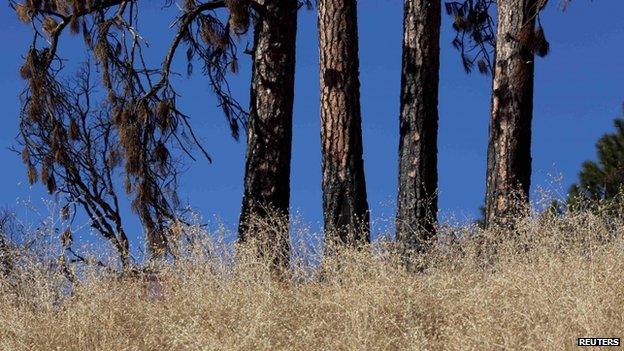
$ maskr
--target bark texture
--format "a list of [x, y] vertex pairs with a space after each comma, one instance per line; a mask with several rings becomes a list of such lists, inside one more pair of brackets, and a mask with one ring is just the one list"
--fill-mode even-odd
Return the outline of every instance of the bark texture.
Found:
[[440, 49], [439, 45], [441, 13], [439, 0], [405, 0], [404, 15], [403, 59], [401, 85], [399, 158], [399, 184], [397, 206], [397, 241], [409, 248], [420, 249], [423, 243], [434, 235], [438, 204], [437, 186], [438, 180], [437, 159], [439, 61]]
[[[289, 214], [291, 146], [292, 142], [292, 122], [294, 91], [295, 57], [298, 1], [294, 0], [259, 0], [258, 17], [255, 28], [250, 114], [248, 124], [248, 131], [244, 194], [239, 229], [240, 238], [243, 242], [260, 232], [253, 227], [254, 218], [262, 220], [268, 215], [277, 215], [287, 218]], [[279, 228], [286, 232], [272, 231], [275, 235], [280, 232], [280, 237], [259, 238], [285, 257], [289, 254], [289, 242], [286, 228]]]
[[486, 225], [507, 225], [516, 216], [520, 215], [528, 200], [531, 177], [531, 132], [533, 101], [534, 69], [534, 55], [531, 49], [537, 4], [535, 0], [498, 0], [498, 22], [490, 120], [487, 171], [486, 216]]
[[320, 63], [322, 170], [324, 225], [326, 241], [336, 241], [348, 244], [361, 244], [369, 241], [369, 210], [367, 200], [364, 171], [361, 123], [357, 15], [357, 4], [355, 0], [318, 0], [319, 45]]

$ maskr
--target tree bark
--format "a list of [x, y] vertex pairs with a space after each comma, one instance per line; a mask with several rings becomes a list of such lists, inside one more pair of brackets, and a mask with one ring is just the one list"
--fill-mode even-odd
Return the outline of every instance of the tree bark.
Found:
[[435, 226], [438, 208], [438, 186], [437, 157], [439, 62], [440, 49], [439, 45], [441, 16], [440, 9], [440, 0], [405, 0], [404, 13], [403, 61], [402, 68], [400, 114], [399, 171], [399, 182], [396, 225], [397, 229], [397, 240], [406, 247], [419, 250], [427, 240], [435, 235]]
[[361, 123], [357, 15], [357, 0], [318, 0], [318, 23], [319, 29], [321, 136], [322, 154], [324, 229], [326, 242], [339, 242], [352, 245], [370, 242], [369, 223], [369, 215], [364, 172]]
[[509, 225], [514, 217], [522, 214], [528, 202], [531, 177], [531, 132], [533, 101], [534, 69], [534, 55], [531, 48], [537, 10], [536, 0], [498, 0], [498, 21], [495, 63], [493, 77], [487, 168], [486, 225]]
[[138, 210], [139, 216], [143, 224], [144, 230], [146, 234], [148, 247], [147, 249], [150, 259], [154, 261], [164, 260], [169, 252], [169, 248], [166, 236], [161, 226], [157, 226], [153, 219], [147, 204], [140, 204]]
[[[246, 241], [260, 232], [262, 228], [254, 228], [254, 221], [258, 223], [266, 220], [271, 216], [289, 218], [290, 173], [295, 66], [295, 58], [298, 2], [294, 0], [258, 0], [258, 18], [255, 26], [250, 111], [248, 131], [244, 194], [239, 229], [240, 240]], [[287, 258], [289, 250], [287, 220], [284, 228], [279, 228], [286, 232], [278, 238], [260, 238], [268, 243], [279, 257]], [[279, 264], [287, 264], [286, 258]]]

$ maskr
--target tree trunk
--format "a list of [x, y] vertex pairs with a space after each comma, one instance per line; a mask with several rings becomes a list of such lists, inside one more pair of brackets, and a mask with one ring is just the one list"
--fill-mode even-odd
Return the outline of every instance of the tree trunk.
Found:
[[495, 66], [494, 65], [487, 168], [486, 219], [486, 225], [509, 225], [514, 217], [522, 214], [528, 202], [531, 177], [531, 130], [533, 101], [534, 57], [531, 47], [535, 28], [536, 0], [498, 0], [498, 21]]
[[400, 120], [399, 167], [399, 184], [397, 206], [397, 240], [406, 247], [419, 250], [427, 240], [435, 235], [435, 227], [438, 205], [437, 184], [438, 180], [437, 165], [438, 101], [440, 38], [440, 0], [405, 0], [404, 11], [403, 63], [402, 67]]
[[157, 261], [160, 260], [164, 260], [169, 252], [169, 250], [166, 236], [162, 229], [162, 226], [157, 226], [153, 219], [147, 204], [141, 204], [138, 210], [141, 221], [142, 222], [147, 239], [147, 251], [151, 260]]
[[369, 215], [364, 172], [361, 124], [357, 16], [357, 7], [356, 0], [318, 0], [318, 11], [320, 67], [322, 168], [323, 174], [322, 186], [323, 192], [324, 227], [326, 242], [339, 242], [353, 245], [370, 242]]
[[[248, 134], [244, 191], [239, 229], [240, 240], [245, 241], [251, 238], [259, 239], [272, 247], [267, 248], [280, 257], [280, 264], [287, 264], [289, 245], [287, 222], [289, 211], [291, 148], [292, 140], [292, 122], [294, 91], [295, 57], [298, 1], [294, 0], [259, 0], [258, 17], [255, 27], [250, 115], [248, 125]], [[272, 216], [283, 217], [286, 221], [281, 221], [286, 228], [279, 228], [282, 233], [279, 238], [258, 238], [257, 234], [261, 232], [262, 228], [254, 228], [254, 223], [263, 223]], [[264, 228], [266, 233], [269, 228]]]

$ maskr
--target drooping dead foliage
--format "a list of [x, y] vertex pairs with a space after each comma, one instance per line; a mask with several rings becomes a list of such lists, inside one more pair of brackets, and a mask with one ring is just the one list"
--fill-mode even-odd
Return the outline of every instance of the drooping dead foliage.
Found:
[[[92, 97], [91, 66], [87, 64], [81, 68], [75, 78], [63, 84], [55, 81], [53, 77], [29, 67], [29, 71], [37, 72], [37, 75], [29, 79], [29, 88], [22, 95], [22, 103], [23, 107], [20, 120], [20, 132], [22, 148], [22, 159], [28, 169], [29, 180], [32, 184], [39, 179], [46, 186], [48, 191], [62, 196], [65, 202], [62, 213], [62, 218], [69, 219], [76, 208], [82, 208], [90, 219], [91, 227], [110, 242], [119, 254], [122, 263], [127, 264], [129, 257], [129, 244], [122, 222], [118, 195], [114, 182], [117, 169], [119, 165], [108, 162], [110, 155], [118, 153], [120, 148], [119, 139], [109, 115], [106, 104], [92, 105]], [[41, 93], [39, 86], [42, 81], [46, 91]]]
[[[187, 71], [191, 74], [194, 63], [200, 63], [235, 138], [239, 136], [239, 127], [246, 117], [246, 112], [232, 96], [226, 78], [229, 70], [235, 71], [237, 66], [237, 51], [232, 35], [243, 35], [250, 24], [250, 1], [216, 0], [205, 2], [188, 0], [175, 20], [176, 30], [160, 67], [147, 66], [145, 56], [147, 45], [138, 27], [139, 3], [132, 0], [29, 0], [21, 3], [9, 1], [20, 20], [33, 25], [33, 40], [19, 73], [28, 84], [22, 95], [22, 112], [20, 116], [21, 155], [28, 171], [29, 183], [42, 182], [50, 193], [61, 194], [68, 205], [84, 210], [89, 217], [93, 228], [116, 248], [123, 262], [128, 263], [129, 248], [119, 209], [119, 193], [115, 187], [117, 175], [122, 177], [126, 193], [132, 197], [132, 208], [141, 220], [151, 253], [160, 256], [170, 253], [167, 238], [173, 218], [179, 218], [179, 202], [176, 194], [179, 165], [184, 156], [194, 159], [193, 150], [197, 150], [210, 161], [189, 123], [189, 117], [178, 108], [178, 95], [170, 79], [173, 59], [181, 46], [186, 47]], [[66, 30], [81, 34], [91, 61], [81, 68], [74, 79], [65, 79], [66, 64], [58, 50], [62, 35]], [[217, 12], [220, 8], [227, 12], [229, 20], [224, 20]], [[95, 67], [100, 77], [91, 77]], [[172, 1], [166, 1], [164, 6], [173, 6]]]
[[250, 22], [250, 16], [249, 7], [252, 0], [226, 0], [226, 5], [229, 10], [230, 14], [229, 21], [228, 23], [231, 28], [237, 35], [241, 35], [247, 32]]
[[[487, 74], [492, 73], [494, 52], [496, 45], [496, 33], [497, 25], [495, 20], [496, 0], [460, 0], [446, 2], [445, 6], [447, 14], [453, 17], [453, 29], [457, 32], [451, 44], [459, 51], [462, 64], [466, 72], [470, 73], [476, 67], [480, 73]], [[537, 27], [534, 31], [529, 29], [533, 26], [523, 26], [528, 30], [524, 30], [519, 33], [511, 33], [507, 40], [515, 40], [521, 43], [534, 54], [543, 57], [548, 54], [550, 47], [545, 35], [540, 19], [540, 12], [547, 4], [549, 0], [532, 0], [530, 4], [533, 15], [528, 21], [537, 21]]]
[[460, 55], [464, 69], [468, 73], [472, 71], [476, 65], [480, 73], [486, 74], [492, 71], [493, 62], [492, 61], [493, 51], [495, 47], [496, 33], [496, 26], [494, 18], [491, 12], [495, 10], [496, 4], [495, 0], [462, 0], [458, 1], [447, 2], [445, 6], [447, 14], [453, 17], [453, 28], [456, 32], [456, 35], [452, 42], [453, 47], [460, 51]]

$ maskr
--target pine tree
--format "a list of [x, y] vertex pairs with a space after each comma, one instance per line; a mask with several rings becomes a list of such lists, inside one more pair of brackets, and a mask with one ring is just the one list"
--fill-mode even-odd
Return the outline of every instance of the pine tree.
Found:
[[[527, 208], [531, 176], [531, 130], [533, 114], [534, 56], [542, 57], [548, 54], [549, 49], [539, 17], [540, 11], [547, 5], [547, 0], [466, 0], [446, 3], [446, 12], [454, 17], [453, 27], [458, 32], [452, 43], [460, 51], [463, 67], [470, 73], [475, 65], [482, 74], [493, 74], [487, 165], [485, 211], [485, 225], [507, 225]], [[493, 20], [491, 13], [496, 6], [497, 20]]]
[[[254, 36], [253, 67], [251, 93], [251, 105], [248, 126], [248, 134], [243, 203], [239, 228], [240, 239], [244, 241], [263, 231], [252, 228], [254, 221], [260, 223], [268, 216], [282, 216], [287, 218], [289, 213], [290, 179], [290, 171], [292, 136], [292, 126], [295, 72], [295, 55], [297, 24], [297, 12], [299, 5], [298, 0], [265, 0], [259, 7]], [[260, 239], [271, 243], [268, 249], [278, 254], [279, 265], [286, 265], [289, 248], [287, 228], [279, 228], [280, 237], [264, 238]]]
[[[229, 70], [235, 70], [237, 59], [236, 39], [247, 31], [250, 22], [251, 0], [195, 2], [190, 0], [179, 3], [181, 11], [174, 21], [173, 36], [159, 68], [147, 66], [147, 48], [141, 24], [143, 2], [134, 0], [86, 1], [70, 0], [17, 2], [12, 0], [8, 3], [15, 11], [20, 20], [32, 27], [32, 42], [19, 73], [27, 83], [21, 101], [19, 127], [22, 157], [31, 183], [39, 181], [68, 207], [81, 208], [89, 218], [94, 231], [110, 242], [118, 253], [124, 267], [130, 264], [129, 243], [123, 223], [117, 179], [123, 179], [124, 191], [129, 196], [133, 210], [143, 225], [147, 250], [151, 258], [158, 259], [175, 254], [175, 238], [185, 212], [177, 195], [181, 156], [192, 156], [192, 149], [197, 150], [210, 162], [209, 156], [191, 127], [188, 115], [184, 114], [178, 104], [179, 95], [172, 79], [175, 58], [185, 51], [189, 76], [194, 62], [199, 62], [231, 128], [232, 135], [237, 138], [240, 124], [248, 115], [230, 93], [227, 76]], [[65, 60], [67, 32], [81, 35], [90, 60], [69, 80], [65, 73], [73, 65], [57, 64]]]
[[498, 17], [493, 77], [487, 165], [486, 222], [488, 226], [494, 224], [507, 225], [516, 216], [522, 214], [528, 201], [531, 177], [531, 133], [533, 113], [534, 55], [543, 56], [547, 54], [548, 48], [541, 25], [536, 28], [536, 19], [545, 2], [541, 0], [499, 0], [497, 10]]
[[397, 206], [397, 239], [407, 247], [418, 248], [422, 246], [423, 242], [435, 235], [435, 225], [438, 206], [437, 189], [438, 174], [437, 167], [438, 100], [440, 39], [440, 2], [435, 0], [405, 0], [404, 11], [403, 60], [401, 86], [399, 162], [399, 184]]
[[369, 242], [369, 213], [364, 172], [361, 122], [357, 16], [357, 0], [318, 0], [318, 20], [319, 34], [321, 111], [322, 178], [323, 198], [324, 228], [326, 241], [353, 244]]
[[580, 170], [578, 183], [571, 185], [568, 198], [568, 204], [571, 209], [577, 209], [582, 206], [595, 204], [603, 200], [614, 200], [621, 202], [621, 193], [624, 182], [624, 118], [618, 118], [614, 120], [615, 132], [606, 134], [601, 137], [596, 144], [597, 154], [597, 161], [584, 161]]

